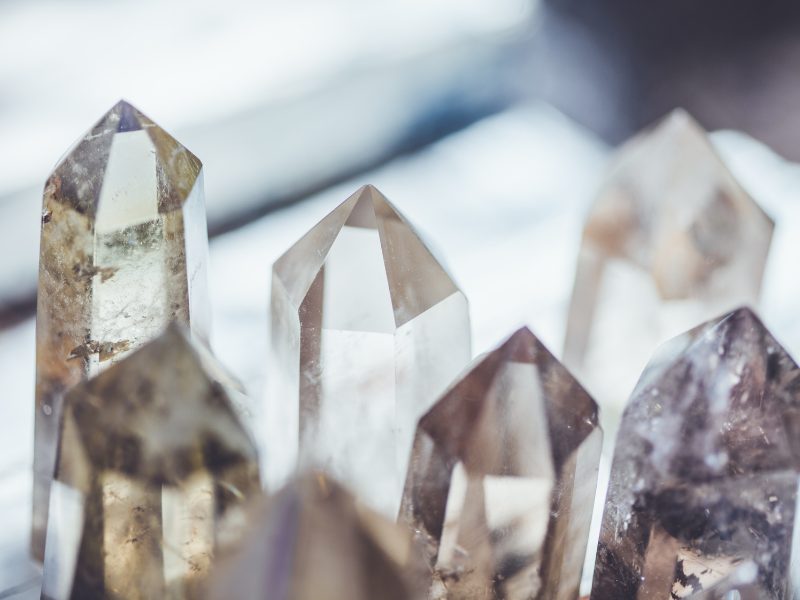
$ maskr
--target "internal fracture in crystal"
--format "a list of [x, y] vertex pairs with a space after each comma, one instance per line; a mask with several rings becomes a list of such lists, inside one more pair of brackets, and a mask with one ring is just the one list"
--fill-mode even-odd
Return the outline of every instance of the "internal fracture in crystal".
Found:
[[791, 565], [798, 561], [797, 493], [800, 470], [800, 368], [749, 309], [742, 308], [698, 327], [664, 345], [653, 358], [641, 378], [624, 413], [619, 432], [602, 523], [591, 598], [595, 600], [689, 598], [703, 599], [744, 597], [774, 600], [793, 599], [798, 592]]
[[222, 558], [212, 576], [210, 600], [250, 600], [256, 598], [275, 600], [370, 600], [377, 598], [388, 600], [423, 600], [425, 589], [420, 583], [421, 562], [413, 550], [409, 533], [401, 527], [363, 506], [341, 486], [323, 474], [308, 473], [292, 481], [273, 497], [261, 501], [255, 505], [249, 515], [249, 531], [236, 549]]
[[498, 348], [480, 358], [419, 421], [401, 509], [401, 519], [415, 531], [435, 576], [430, 597], [461, 599], [547, 599], [572, 600], [577, 598], [595, 495], [602, 435], [595, 402], [528, 329], [522, 328]]
[[134, 107], [121, 100], [62, 158], [44, 186], [37, 316], [37, 360], [32, 554], [42, 558], [62, 396], [67, 389], [111, 364], [158, 333], [173, 319], [188, 324], [201, 339], [207, 338], [209, 317], [206, 279], [207, 239], [201, 164], [197, 158]]
[[161, 335], [95, 377], [72, 388], [65, 397], [56, 473], [52, 489], [44, 568], [43, 598], [57, 600], [133, 599], [156, 598], [203, 598], [207, 575], [226, 522], [234, 520], [244, 500], [260, 493], [256, 447], [244, 422], [246, 403], [240, 390], [202, 346], [192, 342], [183, 328], [173, 324]]
[[564, 363], [582, 378], [604, 407], [607, 418], [616, 418], [633, 388], [647, 358], [661, 342], [715, 316], [743, 304], [756, 305], [773, 230], [773, 222], [739, 184], [716, 153], [705, 131], [686, 113], [678, 109], [653, 128], [638, 135], [620, 149], [593, 204], [585, 224], [570, 309], [564, 352]]
[[272, 342], [277, 366], [274, 378], [279, 387], [269, 408], [270, 438], [288, 459], [273, 476], [279, 481], [291, 471], [296, 453], [301, 466], [324, 468], [385, 515], [396, 518], [416, 422], [470, 358], [470, 329], [467, 301], [441, 264], [437, 261], [408, 222], [376, 188], [365, 185], [308, 232], [274, 264], [272, 291]]

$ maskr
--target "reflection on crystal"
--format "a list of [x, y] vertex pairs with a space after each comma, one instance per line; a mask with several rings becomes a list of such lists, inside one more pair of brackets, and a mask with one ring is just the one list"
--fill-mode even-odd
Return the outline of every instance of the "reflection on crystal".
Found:
[[201, 596], [224, 518], [232, 518], [245, 498], [260, 492], [256, 451], [252, 438], [242, 422], [243, 397], [205, 349], [191, 342], [181, 328], [174, 324], [158, 337], [97, 376], [72, 388], [65, 396], [57, 465], [51, 498], [44, 570], [43, 598], [61, 599], [142, 598], [196, 598]]
[[577, 596], [595, 493], [602, 434], [597, 422], [597, 405], [528, 329], [521, 329], [495, 350], [481, 358], [419, 421], [401, 509], [401, 518], [416, 531], [435, 574], [432, 598], [512, 599], [545, 598], [572, 600]]
[[273, 393], [274, 402], [270, 407], [270, 439], [287, 459], [270, 477], [279, 481], [292, 470], [295, 451], [299, 449], [300, 465], [322, 467], [354, 489], [367, 503], [393, 519], [397, 514], [405, 471], [416, 421], [470, 358], [470, 327], [466, 299], [412, 228], [380, 192], [372, 186], [364, 186], [307, 233], [275, 263], [273, 270], [272, 301], [272, 338], [280, 389]]
[[[731, 598], [718, 590], [740, 593], [756, 587], [760, 599], [789, 599], [797, 593], [790, 569], [798, 540], [795, 524], [800, 453], [796, 439], [800, 433], [800, 369], [750, 310], [742, 308], [692, 330], [664, 345], [649, 363], [625, 411], [619, 433], [601, 531], [591, 599], [595, 600], [687, 598]], [[745, 587], [748, 563], [756, 572]]]
[[685, 112], [677, 110], [652, 129], [635, 137], [620, 150], [586, 220], [570, 309], [564, 352], [565, 364], [585, 381], [604, 407], [604, 426], [609, 434], [645, 363], [659, 343], [736, 306], [757, 303], [774, 224], [738, 183], [716, 153], [702, 128]]
[[121, 100], [60, 160], [44, 189], [37, 318], [37, 358], [34, 509], [32, 550], [37, 559], [42, 557], [61, 403], [64, 390], [111, 364], [158, 333], [173, 319], [189, 324], [200, 338], [207, 338], [208, 316], [206, 280], [207, 236], [200, 161], [138, 110]]
[[349, 493], [325, 475], [310, 473], [295, 479], [273, 497], [264, 499], [250, 510], [248, 532], [237, 547], [222, 558], [211, 579], [210, 600], [248, 600], [259, 598], [274, 600], [370, 600], [377, 598], [388, 600], [422, 600], [425, 590], [420, 583], [420, 565], [412, 548], [410, 536], [404, 529], [359, 504]]

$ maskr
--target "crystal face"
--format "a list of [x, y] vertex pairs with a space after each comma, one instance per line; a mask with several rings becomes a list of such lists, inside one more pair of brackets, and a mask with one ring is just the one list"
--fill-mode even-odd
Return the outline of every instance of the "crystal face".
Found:
[[745, 585], [761, 599], [787, 599], [797, 593], [790, 565], [798, 561], [797, 495], [800, 460], [800, 369], [752, 312], [742, 308], [696, 328], [664, 345], [649, 363], [625, 411], [619, 433], [603, 517], [591, 599], [732, 598], [714, 590], [736, 590]]
[[197, 158], [136, 109], [121, 100], [61, 160], [46, 183], [43, 202], [37, 318], [37, 358], [34, 483], [33, 554], [41, 560], [62, 397], [66, 389], [111, 364], [158, 333], [172, 320], [190, 323], [194, 334], [206, 339], [209, 316], [206, 279], [207, 237], [201, 165]]
[[417, 534], [434, 573], [431, 598], [514, 599], [545, 598], [573, 600], [577, 597], [595, 495], [602, 435], [594, 401], [528, 329], [521, 329], [495, 350], [481, 358], [458, 380], [420, 421], [416, 432], [400, 516]]
[[659, 343], [739, 305], [756, 305], [772, 235], [773, 222], [737, 182], [716, 153], [702, 128], [685, 112], [677, 110], [652, 129], [632, 138], [618, 153], [585, 222], [570, 310], [564, 352], [564, 363], [582, 378], [604, 407], [604, 426], [609, 434], [646, 361]]
[[191, 342], [181, 327], [173, 325], [158, 337], [97, 376], [72, 388], [65, 396], [56, 474], [52, 488], [44, 570], [43, 598], [61, 599], [142, 598], [201, 598], [223, 522], [237, 512], [243, 499], [260, 493], [257, 456], [252, 437], [243, 424], [244, 397], [204, 348]]
[[371, 600], [375, 598], [390, 600], [425, 599], [424, 588], [419, 585], [419, 565], [408, 534], [404, 529], [359, 504], [347, 491], [324, 475], [308, 473], [291, 482], [275, 496], [259, 503], [249, 515], [249, 531], [238, 547], [221, 559], [211, 579], [210, 600], [269, 598], [273, 600]]
[[275, 401], [269, 408], [270, 440], [278, 444], [288, 460], [269, 476], [280, 481], [293, 467], [294, 456], [285, 449], [299, 449], [299, 465], [323, 468], [355, 491], [368, 505], [395, 519], [416, 422], [470, 358], [470, 330], [467, 300], [405, 219], [375, 187], [365, 185], [321, 221], [282, 256], [273, 267], [272, 298], [272, 340], [279, 390], [273, 393]]

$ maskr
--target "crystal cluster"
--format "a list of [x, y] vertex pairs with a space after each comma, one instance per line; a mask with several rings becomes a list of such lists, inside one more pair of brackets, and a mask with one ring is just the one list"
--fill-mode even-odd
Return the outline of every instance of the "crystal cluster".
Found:
[[677, 110], [652, 129], [632, 139], [619, 151], [592, 207], [585, 225], [570, 308], [564, 351], [565, 364], [581, 376], [607, 411], [608, 427], [631, 392], [648, 356], [660, 342], [739, 305], [756, 303], [772, 236], [773, 222], [737, 182], [722, 162], [701, 127], [685, 112]]
[[275, 496], [259, 503], [250, 514], [250, 531], [237, 549], [221, 560], [212, 580], [210, 600], [250, 600], [256, 598], [275, 600], [370, 600], [374, 598], [389, 600], [423, 600], [425, 596], [419, 565], [412, 547], [411, 536], [402, 528], [363, 506], [337, 483], [320, 473], [308, 473], [291, 482]]
[[224, 375], [222, 369], [201, 346], [193, 344], [182, 329], [175, 324], [152, 341], [93, 378], [72, 388], [65, 397], [58, 458], [52, 490], [44, 570], [43, 597], [55, 600], [119, 598], [200, 598], [207, 584], [206, 578], [225, 519], [235, 512], [243, 499], [260, 492], [256, 446], [242, 421], [242, 395]]
[[602, 433], [598, 425], [596, 404], [529, 330], [521, 329], [495, 350], [481, 357], [419, 421], [400, 515], [416, 532], [435, 574], [431, 597], [466, 599], [576, 599], [595, 494]]
[[794, 575], [798, 558], [797, 494], [800, 471], [800, 368], [749, 309], [742, 308], [698, 327], [664, 345], [645, 370], [624, 413], [616, 447], [597, 554], [591, 600], [690, 598], [699, 599], [744, 597], [781, 600], [796, 597], [798, 590]]
[[111, 364], [158, 333], [173, 319], [188, 324], [200, 338], [207, 338], [208, 318], [206, 279], [207, 237], [201, 166], [197, 158], [132, 106], [121, 100], [59, 162], [46, 184], [43, 203], [37, 319], [37, 353], [33, 532], [32, 551], [41, 560], [42, 556], [62, 397], [67, 389]]
[[[284, 453], [294, 448], [301, 466], [323, 468], [354, 490], [368, 504], [394, 519], [402, 496], [403, 481], [416, 422], [470, 358], [470, 329], [467, 300], [406, 220], [375, 187], [365, 185], [308, 232], [275, 263], [273, 270], [272, 301], [272, 337], [277, 377], [282, 378], [269, 406], [271, 424], [275, 426], [269, 437]], [[290, 452], [279, 478], [292, 470], [295, 456]]]

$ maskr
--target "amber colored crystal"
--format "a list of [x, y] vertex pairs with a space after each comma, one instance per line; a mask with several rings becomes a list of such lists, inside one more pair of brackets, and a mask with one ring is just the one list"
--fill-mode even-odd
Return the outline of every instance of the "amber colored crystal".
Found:
[[595, 402], [528, 329], [521, 329], [495, 350], [480, 358], [419, 421], [400, 516], [416, 533], [434, 573], [432, 598], [473, 599], [577, 599], [594, 500], [602, 436]]
[[273, 497], [263, 499], [252, 508], [248, 516], [248, 532], [240, 544], [220, 560], [218, 568], [213, 572], [209, 600], [251, 600], [257, 598], [276, 600], [371, 600], [424, 600], [425, 589], [420, 582], [420, 562], [408, 531], [362, 505], [340, 485], [321, 473], [308, 473], [292, 481]]
[[67, 389], [111, 364], [158, 333], [174, 319], [191, 325], [192, 331], [201, 338], [207, 338], [208, 314], [206, 281], [207, 239], [201, 165], [197, 158], [131, 105], [121, 100], [60, 161], [45, 185], [42, 217], [37, 318], [37, 357], [32, 554], [42, 559], [62, 397]]
[[204, 348], [191, 342], [182, 328], [174, 324], [158, 337], [93, 378], [72, 388], [65, 397], [57, 464], [52, 489], [44, 568], [43, 598], [80, 600], [167, 598], [201, 598], [225, 519], [232, 519], [246, 498], [260, 493], [257, 454], [253, 439], [244, 423], [244, 396]]
[[272, 456], [287, 458], [270, 473], [271, 483], [287, 477], [298, 457], [301, 467], [322, 468], [341, 481], [373, 507], [392, 519], [397, 515], [407, 463], [416, 422], [470, 358], [470, 329], [467, 301], [443, 267], [396, 208], [373, 186], [364, 186], [334, 210], [279, 258], [272, 269], [272, 343], [277, 367], [273, 373], [276, 386], [268, 408], [269, 440], [278, 449]]
[[603, 516], [591, 600], [689, 598], [738, 598], [733, 592], [766, 600], [793, 599], [798, 592], [795, 576], [798, 543], [797, 494], [800, 469], [800, 369], [749, 308], [740, 309], [700, 326], [662, 346], [644, 372], [622, 417]]

